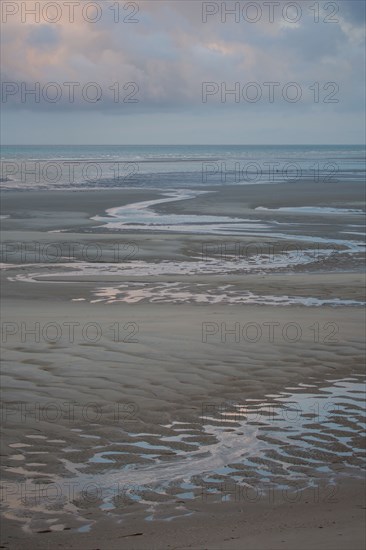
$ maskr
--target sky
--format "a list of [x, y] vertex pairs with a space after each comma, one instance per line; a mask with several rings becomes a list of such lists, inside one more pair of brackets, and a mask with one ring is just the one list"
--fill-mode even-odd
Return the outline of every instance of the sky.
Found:
[[3, 144], [347, 144], [365, 143], [365, 0], [340, 0], [333, 2], [296, 1], [253, 1], [145, 0], [136, 2], [99, 0], [23, 2], [1, 0], [1, 28], [1, 111], [2, 117], [1, 138]]

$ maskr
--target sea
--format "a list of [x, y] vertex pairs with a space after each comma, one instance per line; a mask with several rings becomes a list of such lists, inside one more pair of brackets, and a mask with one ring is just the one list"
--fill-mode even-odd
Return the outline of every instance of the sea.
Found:
[[185, 189], [226, 184], [231, 185], [295, 182], [310, 180], [321, 183], [328, 182], [350, 181], [363, 183], [365, 179], [365, 145], [149, 145], [6, 145], [1, 148], [0, 171], [0, 187], [5, 190], [50, 189], [82, 189], [147, 187], [162, 189]]

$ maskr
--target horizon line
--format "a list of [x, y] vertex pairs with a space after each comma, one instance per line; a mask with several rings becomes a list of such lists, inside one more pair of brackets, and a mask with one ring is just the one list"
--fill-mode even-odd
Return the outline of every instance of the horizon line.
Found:
[[43, 146], [51, 147], [56, 146], [91, 146], [106, 147], [113, 146], [126, 147], [151, 146], [157, 147], [162, 146], [166, 147], [173, 146], [188, 146], [192, 147], [199, 146], [238, 146], [249, 147], [280, 146], [278, 147], [287, 146], [287, 147], [302, 146], [366, 146], [366, 143], [314, 143], [316, 144], [308, 143], [299, 143], [295, 144], [283, 143], [279, 144], [267, 143], [263, 144], [257, 143], [250, 144], [238, 143], [232, 143], [228, 144], [222, 143], [216, 143], [212, 144], [208, 143], [168, 143], [161, 143], [157, 144], [151, 143], [137, 144], [139, 143], [131, 144], [116, 143], [100, 144], [95, 143], [91, 144], [85, 143], [72, 143], [68, 144], [62, 143], [52, 144], [38, 143], [34, 144], [26, 143], [14, 143], [10, 144], [4, 144], [0, 145], [4, 147], [21, 146], [32, 146], [36, 147]]

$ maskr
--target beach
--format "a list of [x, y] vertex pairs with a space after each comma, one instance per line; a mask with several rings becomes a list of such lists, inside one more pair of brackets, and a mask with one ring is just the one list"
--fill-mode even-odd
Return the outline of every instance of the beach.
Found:
[[153, 0], [39, 1], [1, 3], [1, 26], [0, 275], [1, 291], [0, 550], [364, 550], [366, 546], [366, 500], [365, 239], [366, 235], [365, 58], [365, 1], [346, 0], [334, 2]]
[[[363, 548], [364, 468], [362, 432], [364, 365], [364, 281], [362, 264], [363, 190], [358, 183], [318, 183], [306, 181], [297, 184], [215, 186], [180, 194], [159, 189], [57, 190], [4, 192], [2, 197], [3, 379], [3, 428], [2, 451], [3, 548], [48, 548], [51, 544], [73, 548], [199, 548], [252, 549]], [[202, 220], [202, 233], [197, 232], [196, 216]], [[132, 211], [135, 222], [127, 222]]]

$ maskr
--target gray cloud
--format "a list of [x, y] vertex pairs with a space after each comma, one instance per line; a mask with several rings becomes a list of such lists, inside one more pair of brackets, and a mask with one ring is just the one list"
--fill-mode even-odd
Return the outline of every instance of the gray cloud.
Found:
[[[48, 115], [71, 112], [73, 116], [97, 116], [114, 114], [122, 118], [147, 116], [162, 113], [168, 117], [175, 115], [182, 118], [189, 115], [206, 120], [208, 116], [243, 116], [278, 117], [279, 124], [283, 125], [284, 117], [297, 116], [337, 117], [354, 112], [363, 115], [364, 43], [364, 1], [339, 1], [338, 23], [325, 23], [321, 12], [319, 24], [314, 22], [314, 13], [308, 9], [309, 3], [301, 2], [302, 16], [298, 23], [292, 24], [280, 17], [271, 24], [265, 16], [254, 25], [242, 20], [238, 23], [229, 18], [226, 24], [221, 22], [220, 13], [210, 18], [207, 23], [202, 23], [202, 2], [176, 0], [167, 2], [139, 2], [138, 24], [114, 24], [110, 13], [95, 25], [78, 20], [74, 24], [62, 19], [58, 24], [25, 24], [15, 21], [3, 25], [3, 82], [14, 82], [19, 90], [1, 103], [4, 111], [20, 110], [38, 113], [43, 111]], [[239, 81], [241, 89], [247, 82], [269, 82], [280, 82], [281, 88], [289, 82], [297, 82], [304, 94], [298, 103], [285, 102], [280, 94], [272, 104], [267, 101], [235, 103], [230, 96], [224, 105], [220, 100], [220, 92], [202, 104], [202, 82], [226, 83], [228, 90]], [[321, 87], [328, 82], [336, 82], [339, 87], [339, 103], [323, 104], [326, 91]], [[98, 102], [89, 101], [82, 94], [83, 86], [95, 81], [103, 92]], [[45, 98], [41, 91], [51, 81], [61, 87], [62, 98], [55, 103]], [[31, 95], [22, 98], [22, 85], [33, 89], [36, 82], [41, 84], [40, 102], [35, 102]], [[319, 104], [315, 103], [310, 88], [315, 82], [319, 82], [321, 96]], [[69, 101], [67, 82], [78, 82], [73, 103]], [[120, 83], [120, 101], [115, 101], [116, 83]], [[48, 91], [51, 99], [58, 90], [49, 87]], [[286, 2], [281, 2], [279, 14]], [[90, 86], [90, 98], [95, 93]]]
[[364, 0], [346, 0], [348, 1], [342, 0], [344, 1], [339, 2], [341, 8], [340, 13], [345, 16], [345, 18], [354, 23], [360, 25], [365, 25], [365, 14], [366, 4]]
[[50, 48], [55, 47], [60, 44], [60, 37], [59, 28], [44, 24], [43, 24], [38, 26], [34, 26], [30, 31], [28, 37], [28, 44], [33, 47], [44, 48]]

